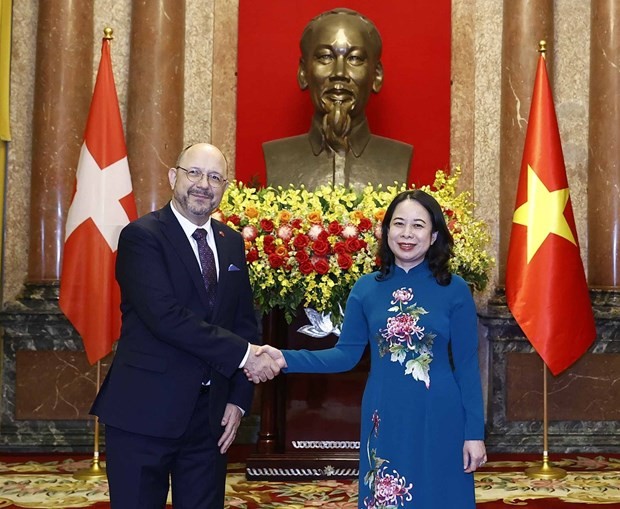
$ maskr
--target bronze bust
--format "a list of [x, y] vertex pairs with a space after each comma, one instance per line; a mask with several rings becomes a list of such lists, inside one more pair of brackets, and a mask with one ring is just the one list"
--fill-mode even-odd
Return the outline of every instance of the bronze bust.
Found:
[[369, 19], [350, 9], [334, 9], [323, 13], [311, 20], [304, 30], [300, 43], [301, 55], [298, 70], [298, 83], [302, 90], [308, 89], [315, 111], [309, 132], [303, 135], [269, 141], [263, 144], [268, 184], [272, 186], [304, 185], [310, 189], [327, 184], [339, 184], [359, 188], [369, 183], [386, 185], [407, 182], [413, 153], [413, 146], [398, 141], [371, 134], [364, 109], [372, 93], [378, 93], [383, 83], [383, 67], [381, 63], [382, 42], [379, 32]]

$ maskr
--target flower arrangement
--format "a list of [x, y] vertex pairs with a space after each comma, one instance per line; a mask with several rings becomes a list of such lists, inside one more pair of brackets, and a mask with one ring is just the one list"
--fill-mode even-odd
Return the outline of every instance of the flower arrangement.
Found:
[[[398, 193], [407, 189], [406, 185], [382, 187], [369, 185], [358, 192], [341, 186], [324, 186], [312, 191], [301, 188], [253, 188], [237, 182], [230, 186], [215, 217], [240, 231], [244, 239], [250, 279], [258, 306], [265, 314], [275, 308], [281, 308], [290, 323], [301, 304], [322, 313], [330, 313], [337, 324], [341, 319], [342, 309], [353, 285], [361, 275], [374, 271], [378, 268], [376, 254], [381, 233], [381, 225], [387, 206]], [[488, 272], [494, 261], [485, 250], [490, 238], [485, 225], [473, 216], [474, 205], [468, 192], [456, 192], [460, 169], [456, 168], [450, 176], [438, 170], [434, 185], [420, 188], [435, 197], [442, 207], [455, 242], [452, 270], [462, 276], [475, 290], [483, 290], [488, 280]]]

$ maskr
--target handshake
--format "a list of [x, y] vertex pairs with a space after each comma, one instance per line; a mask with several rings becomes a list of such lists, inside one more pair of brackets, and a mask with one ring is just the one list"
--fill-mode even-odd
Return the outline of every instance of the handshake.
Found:
[[280, 373], [281, 369], [288, 366], [281, 351], [269, 345], [258, 346], [251, 343], [250, 348], [250, 353], [246, 362], [243, 368], [246, 375], [249, 380], [255, 383], [264, 382], [272, 379]]

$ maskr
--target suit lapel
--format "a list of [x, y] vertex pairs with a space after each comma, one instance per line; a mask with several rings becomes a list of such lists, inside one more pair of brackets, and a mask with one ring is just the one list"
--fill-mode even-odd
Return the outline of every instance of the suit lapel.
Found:
[[163, 233], [169, 241], [173, 249], [178, 255], [187, 270], [205, 308], [208, 308], [207, 295], [200, 267], [190, 243], [177, 219], [171, 209], [170, 202], [165, 207], [161, 209], [160, 219]]
[[212, 218], [211, 220], [211, 224], [218, 255], [219, 272], [218, 287], [213, 313], [214, 318], [216, 316], [220, 306], [223, 294], [223, 289], [226, 288], [227, 280], [229, 276], [228, 267], [230, 263], [230, 259], [229, 255], [230, 251], [229, 239], [222, 227], [222, 224]]

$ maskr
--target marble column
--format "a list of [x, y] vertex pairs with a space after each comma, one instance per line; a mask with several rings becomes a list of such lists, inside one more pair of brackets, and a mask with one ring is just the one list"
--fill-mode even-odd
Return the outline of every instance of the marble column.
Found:
[[617, 0], [601, 0], [591, 2], [590, 84], [589, 117], [588, 219], [588, 278], [590, 286], [620, 287], [620, 79], [619, 70], [620, 62], [620, 4]]
[[185, 0], [137, 0], [133, 2], [128, 100], [127, 135], [128, 158], [139, 216], [161, 207], [171, 197], [167, 176], [167, 169], [175, 164], [176, 158], [183, 147]]
[[[503, 286], [505, 279], [505, 266], [508, 248], [521, 162], [538, 57], [537, 49], [540, 40], [544, 39], [550, 43], [554, 38], [553, 11], [553, 0], [541, 0], [534, 2], [526, 0], [505, 0], [503, 4], [504, 9], [503, 20], [501, 99], [500, 168], [500, 239], [498, 265], [499, 271], [499, 284]], [[548, 44], [547, 62], [550, 69], [552, 59], [553, 47]]]
[[74, 186], [74, 180], [92, 92], [92, 74], [83, 70], [92, 68], [93, 56], [93, 0], [75, 2], [71, 0], [50, 0], [39, 3], [34, 100], [31, 184], [31, 198], [28, 281], [32, 283], [58, 281], [60, 274], [61, 253], [64, 240], [64, 225]]
[[214, 5], [213, 73], [211, 106], [212, 110], [212, 134], [211, 143], [219, 147], [225, 155], [229, 164], [229, 178], [234, 178], [234, 171], [236, 140], [236, 102], [237, 80], [237, 50], [238, 0], [215, 0]]

